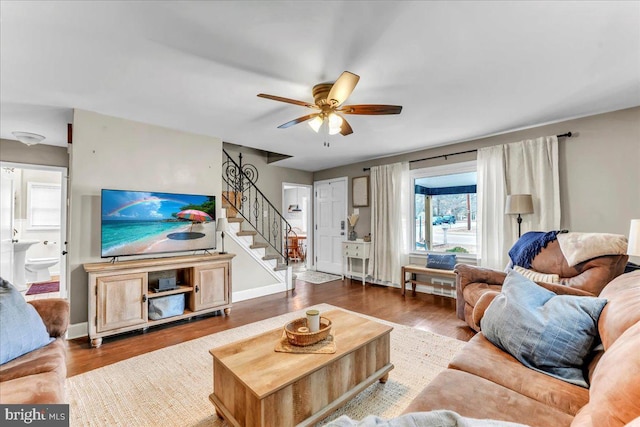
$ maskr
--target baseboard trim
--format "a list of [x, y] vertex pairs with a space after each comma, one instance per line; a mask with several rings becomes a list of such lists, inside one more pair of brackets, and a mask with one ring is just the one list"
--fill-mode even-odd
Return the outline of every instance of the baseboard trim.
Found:
[[232, 292], [232, 300], [234, 303], [246, 300], [260, 297], [277, 293], [286, 291], [286, 283], [277, 283], [275, 284], [246, 290], [242, 291]]
[[[285, 283], [277, 283], [275, 284], [243, 291], [232, 292], [232, 301], [237, 302], [273, 294], [286, 291], [286, 287]], [[84, 322], [80, 323], [69, 325], [67, 332], [67, 339], [74, 339], [88, 336], [88, 322]]]
[[69, 325], [67, 332], [67, 339], [72, 339], [84, 337], [88, 337], [88, 322], [82, 322], [84, 323], [73, 324]]

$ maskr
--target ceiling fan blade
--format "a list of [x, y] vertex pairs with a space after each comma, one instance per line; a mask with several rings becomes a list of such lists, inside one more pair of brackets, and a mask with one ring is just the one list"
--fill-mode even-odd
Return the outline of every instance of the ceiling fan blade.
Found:
[[346, 136], [353, 133], [353, 130], [350, 125], [344, 117], [342, 117], [343, 121], [342, 122], [341, 129], [340, 131], [341, 135]]
[[273, 100], [292, 104], [306, 107], [318, 109], [319, 107], [314, 104], [302, 101], [287, 98], [271, 95], [261, 93], [256, 96], [260, 97]]
[[372, 115], [381, 115], [396, 114], [400, 114], [402, 110], [402, 106], [387, 105], [371, 104], [362, 104], [360, 105], [349, 105], [341, 107], [338, 111], [345, 114]]
[[300, 123], [304, 122], [313, 118], [321, 114], [319, 113], [314, 113], [304, 116], [300, 117], [278, 126], [278, 128], [287, 128]]
[[359, 80], [359, 76], [348, 71], [344, 71], [332, 86], [327, 97], [327, 102], [333, 106], [339, 106], [348, 98], [353, 91]]

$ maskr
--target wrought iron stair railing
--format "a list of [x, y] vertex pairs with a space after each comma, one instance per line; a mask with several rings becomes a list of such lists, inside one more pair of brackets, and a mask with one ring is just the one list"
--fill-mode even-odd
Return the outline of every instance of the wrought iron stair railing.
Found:
[[227, 206], [227, 217], [235, 217], [237, 212], [249, 223], [264, 240], [272, 248], [281, 256], [287, 266], [289, 263], [289, 252], [287, 236], [295, 235], [290, 224], [281, 214], [256, 185], [258, 174], [257, 168], [250, 164], [243, 164], [241, 152], [239, 156], [239, 162], [234, 161], [228, 153], [223, 149], [224, 158], [222, 175], [223, 183], [222, 197], [223, 201], [223, 207]]

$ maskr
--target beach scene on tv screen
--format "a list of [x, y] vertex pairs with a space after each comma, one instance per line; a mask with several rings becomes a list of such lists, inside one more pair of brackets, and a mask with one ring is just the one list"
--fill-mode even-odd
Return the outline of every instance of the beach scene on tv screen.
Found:
[[101, 225], [101, 253], [103, 257], [202, 250], [215, 248], [215, 196], [210, 196], [115, 190], [102, 190]]

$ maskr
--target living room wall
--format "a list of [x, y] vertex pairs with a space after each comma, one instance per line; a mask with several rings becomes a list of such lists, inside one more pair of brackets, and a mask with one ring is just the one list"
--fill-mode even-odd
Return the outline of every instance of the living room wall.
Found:
[[69, 257], [71, 317], [71, 325], [87, 322], [87, 275], [82, 264], [103, 261], [100, 257], [100, 196], [102, 188], [220, 195], [221, 181], [220, 171], [222, 142], [217, 138], [187, 133], [103, 115], [83, 110], [74, 110], [73, 143], [71, 147], [70, 164], [71, 177], [70, 182]]
[[[550, 135], [562, 134], [571, 131], [574, 137], [559, 139], [559, 150], [561, 206], [561, 227], [572, 231], [613, 233], [627, 235], [631, 218], [640, 218], [640, 193], [637, 186], [640, 181], [640, 169], [637, 164], [640, 157], [640, 107], [623, 110], [565, 121], [463, 142], [456, 144], [363, 162], [319, 171], [314, 174], [315, 181], [344, 176], [349, 176], [349, 213], [353, 210], [351, 198], [351, 181], [353, 177], [368, 175], [362, 168], [397, 162], [413, 160]], [[411, 163], [409, 168], [416, 169], [477, 159], [475, 152], [451, 157]], [[360, 219], [356, 226], [357, 235], [362, 236], [370, 232], [370, 207], [360, 208]]]
[[[70, 158], [70, 198], [69, 257], [71, 316], [71, 325], [78, 325], [72, 332], [81, 332], [83, 323], [87, 321], [87, 275], [82, 265], [86, 263], [104, 261], [100, 256], [100, 191], [104, 188], [178, 192], [216, 195], [218, 202], [218, 216], [220, 216], [222, 183], [221, 172], [223, 142], [218, 138], [193, 134], [113, 117], [77, 109], [74, 113], [74, 132]], [[304, 183], [312, 183], [312, 173], [268, 165], [258, 151], [242, 147], [242, 152], [246, 162], [252, 162], [260, 170], [260, 184], [264, 183], [267, 193], [278, 199], [274, 203], [280, 203], [282, 182], [288, 180]], [[234, 292], [271, 286], [275, 279], [261, 268], [246, 268], [246, 264], [253, 261], [243, 254], [239, 254], [233, 261], [233, 272]], [[230, 238], [225, 240], [226, 249], [232, 252], [236, 247]]]
[[29, 146], [14, 140], [0, 139], [0, 161], [28, 164], [41, 165], [65, 167], [69, 167], [69, 157], [67, 147], [62, 147], [40, 144]]

